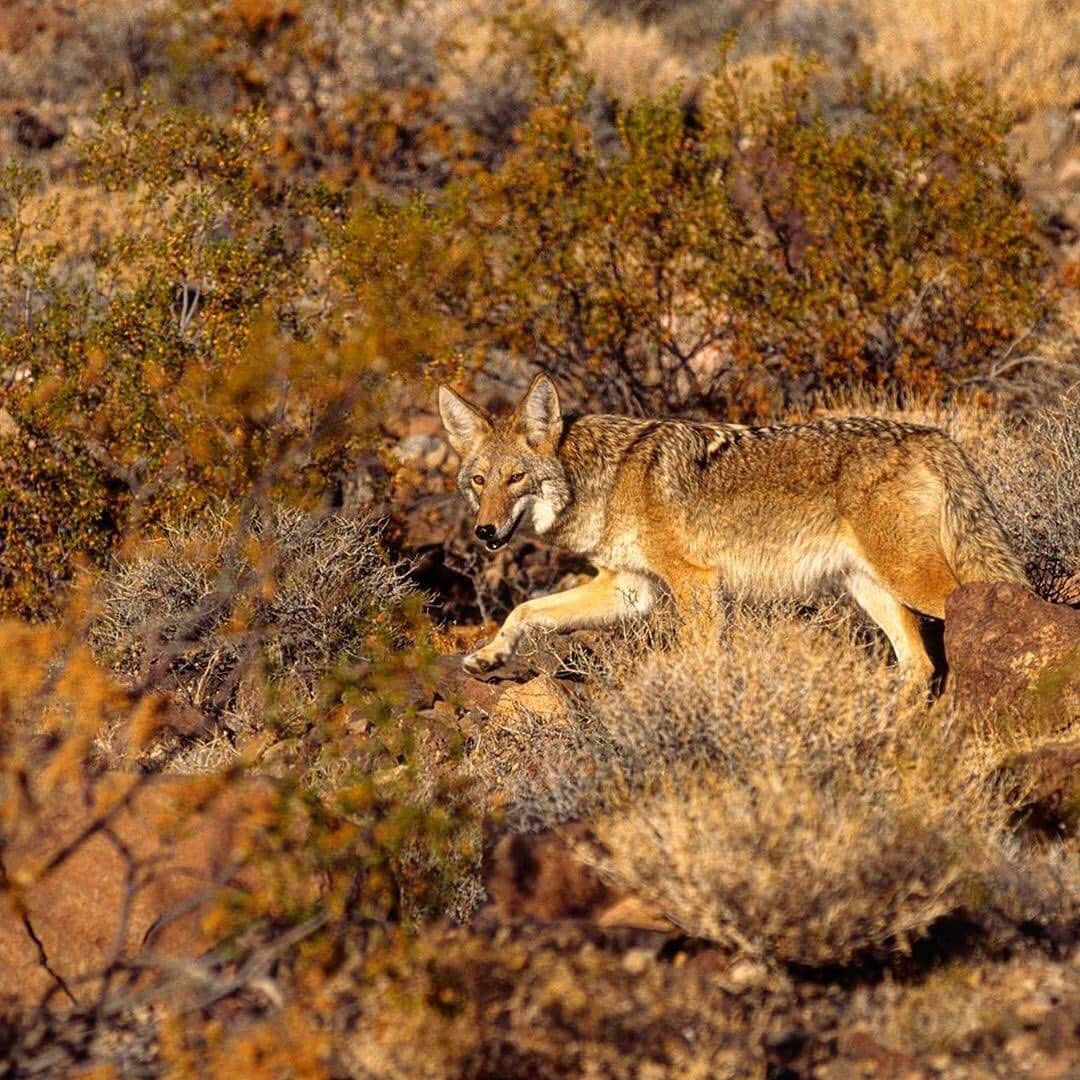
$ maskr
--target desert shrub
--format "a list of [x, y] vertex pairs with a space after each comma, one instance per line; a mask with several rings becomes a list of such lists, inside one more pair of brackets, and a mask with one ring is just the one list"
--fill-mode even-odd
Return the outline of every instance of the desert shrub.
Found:
[[[4, 266], [5, 292], [20, 291], [35, 303], [28, 315], [19, 308], [0, 326], [0, 351], [5, 367], [21, 376], [7, 381], [0, 396], [10, 418], [3, 461], [6, 518], [4, 610], [28, 615], [48, 610], [58, 584], [70, 575], [76, 552], [101, 557], [133, 511], [152, 519], [170, 503], [179, 513], [199, 505], [247, 454], [227, 454], [205, 406], [207, 383], [228, 364], [237, 380], [263, 308], [273, 304], [282, 316], [296, 291], [300, 270], [280, 227], [262, 218], [251, 172], [257, 167], [258, 133], [242, 124], [225, 130], [189, 114], [152, 115], [146, 103], [120, 105], [104, 119], [100, 137], [86, 149], [102, 182], [110, 186], [145, 184], [141, 211], [101, 260], [93, 281], [70, 280], [53, 271], [49, 249], [32, 248], [23, 215], [28, 187], [8, 172], [6, 229], [27, 235], [23, 246], [8, 245]], [[201, 453], [185, 454], [187, 440], [200, 443]], [[257, 437], [249, 424], [247, 442]]]
[[[952, 1056], [954, 1062], [978, 1054], [991, 1061], [997, 1056], [1001, 1064], [991, 1071], [1012, 1071], [1007, 1063], [1009, 1044], [1021, 1026], [1020, 1016], [1043, 1013], [1050, 1002], [1063, 1004], [1062, 1013], [1076, 1009], [1076, 986], [1062, 966], [1040, 957], [1020, 955], [996, 969], [976, 976], [974, 966], [962, 963], [947, 966], [914, 986], [886, 985], [852, 1010], [851, 1021], [875, 1032], [883, 1045], [938, 1057]], [[1050, 1055], [1059, 1051], [1066, 1060], [1073, 1051], [1048, 1039], [1043, 1044]]]
[[484, 356], [518, 352], [559, 377], [582, 402], [633, 410], [699, 410], [732, 417], [770, 414], [814, 391], [852, 381], [927, 390], [946, 385], [999, 355], [1049, 309], [1033, 227], [1005, 146], [1006, 113], [971, 80], [890, 85], [866, 74], [849, 82], [841, 120], [824, 115], [808, 68], [781, 65], [770, 88], [757, 91], [731, 67], [720, 68], [699, 112], [688, 115], [674, 93], [640, 101], [618, 115], [619, 149], [603, 153], [583, 115], [588, 87], [553, 70], [514, 151], [502, 166], [454, 191], [429, 226], [475, 249], [468, 293], [431, 286], [434, 301], [470, 328], [469, 344]]
[[119, 7], [102, 0], [91, 0], [74, 8], [54, 0], [17, 0], [6, 6], [4, 32], [0, 39], [0, 95], [8, 104], [30, 106], [37, 113], [43, 105], [50, 125], [61, 134], [68, 117], [92, 114], [102, 93], [110, 87], [137, 88], [147, 77], [164, 70], [164, 58], [152, 42], [151, 27], [155, 10], [161, 10], [161, 0], [137, 0]]
[[134, 194], [127, 226], [100, 249], [90, 278], [70, 278], [48, 247], [34, 246], [23, 216], [28, 187], [23, 174], [8, 173], [6, 230], [24, 241], [7, 244], [3, 287], [8, 316], [0, 326], [0, 358], [9, 376], [0, 387], [0, 404], [6, 411], [0, 467], [5, 553], [0, 603], [5, 612], [37, 617], [55, 610], [80, 553], [97, 562], [130, 530], [196, 514], [223, 497], [237, 502], [269, 496], [325, 501], [372, 422], [379, 385], [414, 365], [418, 342], [432, 340], [432, 326], [391, 325], [375, 307], [327, 318], [325, 304], [335, 294], [326, 265], [318, 261], [318, 226], [331, 213], [317, 192], [297, 185], [269, 185], [264, 170], [264, 123], [255, 113], [222, 120], [140, 99], [111, 102], [103, 113], [97, 135], [84, 146], [88, 180]]
[[92, 628], [92, 642], [114, 669], [136, 684], [152, 675], [157, 684], [171, 687], [193, 706], [216, 715], [236, 709], [245, 678], [262, 677], [285, 683], [304, 700], [311, 700], [321, 680], [338, 664], [362, 662], [376, 620], [387, 618], [412, 596], [405, 566], [392, 564], [380, 545], [377, 523], [277, 506], [252, 516], [238, 537], [236, 521], [222, 515], [191, 529], [172, 527], [133, 557], [119, 560], [100, 582], [100, 612]]
[[685, 931], [775, 962], [816, 968], [906, 952], [944, 918], [970, 919], [991, 930], [1056, 918], [1079, 898], [1075, 875], [1062, 877], [1053, 862], [1019, 855], [1008, 836], [1009, 811], [988, 776], [1002, 745], [950, 724], [946, 704], [932, 710], [889, 669], [827, 631], [784, 619], [763, 624], [757, 619], [734, 624], [716, 646], [652, 656], [584, 709], [578, 752], [559, 755], [533, 789], [518, 790], [520, 820], [536, 825], [584, 818], [601, 846], [581, 853], [628, 891], [654, 902]]
[[[0, 625], [0, 641], [11, 663], [0, 674], [0, 845], [4, 853], [0, 900], [31, 936], [51, 880], [93, 842], [115, 852], [108, 885], [121, 893], [115, 910], [100, 911], [101, 936], [74, 977], [57, 982], [38, 1005], [29, 999], [8, 1015], [0, 1056], [4, 1069], [63, 1068], [88, 1060], [157, 1074], [176, 1067], [186, 1048], [212, 1061], [227, 1012], [230, 1060], [295, 1062], [302, 1053], [313, 1069], [326, 1062], [317, 1037], [325, 1018], [299, 1005], [291, 1031], [311, 1036], [302, 1048], [281, 1037], [285, 1012], [266, 1030], [246, 1007], [263, 997], [275, 1013], [286, 998], [309, 1002], [340, 966], [348, 950], [364, 950], [383, 938], [389, 925], [407, 937], [415, 919], [437, 917], [454, 901], [463, 876], [478, 860], [478, 832], [452, 746], [435, 767], [423, 744], [436, 735], [451, 743], [435, 718], [419, 716], [409, 688], [430, 677], [431, 648], [423, 618], [402, 611], [395, 635], [373, 635], [364, 651], [369, 663], [334, 665], [310, 709], [319, 750], [334, 768], [290, 770], [276, 779], [252, 775], [252, 755], [237, 755], [204, 776], [175, 778], [164, 785], [138, 765], [139, 756], [170, 717], [174, 682], [167, 670], [125, 687], [95, 661], [85, 638], [94, 607], [79, 602], [57, 626]], [[191, 930], [198, 957], [177, 965], [152, 933], [133, 938], [129, 928], [143, 897], [168, 870], [169, 846], [208, 820], [220, 827], [219, 873], [195, 899], [201, 919]], [[386, 614], [401, 587], [370, 562], [371, 538], [350, 538], [369, 559], [369, 587], [383, 586], [372, 600]], [[127, 755], [104, 770], [92, 751], [97, 738], [119, 725]], [[351, 540], [286, 518], [315, 553]], [[141, 813], [137, 843], [129, 843], [132, 811]], [[66, 816], [75, 826], [58, 839], [56, 821]], [[226, 585], [242, 606], [244, 590], [234, 581]], [[313, 652], [327, 648], [319, 634]]]
[[437, 190], [456, 174], [499, 159], [512, 144], [512, 131], [527, 113], [532, 90], [531, 59], [549, 50], [560, 51], [570, 47], [559, 25], [543, 5], [472, 0], [465, 4], [440, 0], [320, 0], [252, 5], [221, 2], [208, 5], [179, 1], [157, 27], [173, 60], [168, 91], [179, 101], [218, 111], [260, 107], [275, 117], [267, 164], [277, 175], [314, 174], [337, 190], [357, 181], [390, 191]]
[[299, 171], [318, 172], [337, 187], [365, 174], [389, 181], [417, 182], [429, 167], [444, 169], [450, 134], [439, 114], [433, 68], [439, 33], [419, 16], [420, 5], [379, 2], [367, 4], [322, 2], [239, 4], [225, 2], [208, 5], [178, 2], [164, 31], [172, 38], [173, 93], [181, 100], [203, 107], [232, 110], [261, 106], [278, 118], [268, 149], [267, 165], [287, 175]]

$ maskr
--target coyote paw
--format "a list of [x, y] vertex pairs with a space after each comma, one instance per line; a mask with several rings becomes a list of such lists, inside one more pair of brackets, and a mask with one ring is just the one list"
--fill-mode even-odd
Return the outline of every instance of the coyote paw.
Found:
[[501, 665], [509, 656], [509, 652], [493, 649], [489, 646], [464, 657], [462, 665], [466, 672], [476, 675], [486, 673]]

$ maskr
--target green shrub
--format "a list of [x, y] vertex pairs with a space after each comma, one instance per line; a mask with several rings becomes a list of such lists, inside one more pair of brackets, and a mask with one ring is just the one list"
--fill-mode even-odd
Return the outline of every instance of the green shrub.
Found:
[[771, 415], [819, 390], [855, 381], [917, 390], [936, 390], [993, 359], [1050, 310], [1036, 238], [1005, 143], [1007, 119], [1002, 107], [970, 80], [890, 85], [865, 73], [847, 86], [843, 110], [826, 116], [810, 67], [788, 63], [762, 91], [727, 66], [718, 70], [698, 112], [688, 114], [675, 93], [638, 103], [618, 115], [619, 145], [609, 153], [598, 145], [587, 119], [588, 85], [555, 70], [505, 164], [460, 185], [447, 200], [455, 218], [448, 228], [443, 209], [432, 220], [453, 245], [471, 245], [474, 260], [466, 291], [425, 284], [422, 264], [415, 267], [417, 286], [469, 328], [469, 344], [485, 359], [508, 349], [556, 375], [584, 402], [636, 411], [707, 411], [734, 418]]
[[[256, 112], [222, 120], [142, 99], [111, 102], [102, 113], [98, 133], [83, 146], [88, 199], [102, 188], [126, 192], [130, 214], [114, 240], [101, 244], [90, 272], [76, 277], [53, 248], [14, 243], [34, 187], [32, 174], [11, 170], [0, 180], [7, 205], [0, 282], [9, 315], [0, 324], [0, 363], [9, 376], [0, 387], [0, 404], [7, 412], [0, 463], [0, 538], [6, 554], [0, 584], [0, 611], [34, 617], [52, 612], [80, 553], [99, 563], [122, 534], [191, 516], [224, 497], [236, 502], [285, 494], [320, 499], [347, 454], [384, 371], [410, 353], [407, 333], [395, 333], [401, 347], [391, 358], [383, 347], [389, 340], [370, 319], [354, 318], [346, 332], [340, 320], [326, 319], [311, 292], [329, 288], [311, 265], [318, 251], [317, 228], [329, 212], [319, 194], [298, 185], [271, 186], [265, 177], [265, 125]], [[16, 301], [30, 289], [35, 302], [31, 318]]]

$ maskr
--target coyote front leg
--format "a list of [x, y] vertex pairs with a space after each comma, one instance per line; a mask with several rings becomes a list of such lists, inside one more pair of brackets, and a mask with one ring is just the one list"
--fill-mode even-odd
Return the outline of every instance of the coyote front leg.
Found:
[[655, 586], [646, 575], [600, 570], [595, 578], [584, 584], [565, 591], [527, 601], [515, 607], [490, 643], [465, 657], [464, 669], [475, 674], [486, 672], [503, 663], [514, 653], [523, 634], [531, 627], [566, 632], [574, 629], [603, 626], [627, 617], [647, 614], [655, 601]]

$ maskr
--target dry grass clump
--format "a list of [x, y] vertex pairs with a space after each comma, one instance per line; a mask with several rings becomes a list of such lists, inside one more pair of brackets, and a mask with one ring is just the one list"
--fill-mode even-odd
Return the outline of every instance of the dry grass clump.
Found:
[[1080, 877], [1051, 860], [1019, 853], [1008, 834], [1009, 807], [986, 779], [1002, 749], [999, 735], [961, 731], [944, 704], [929, 710], [918, 690], [904, 684], [897, 671], [827, 629], [784, 619], [736, 618], [718, 643], [649, 657], [632, 676], [598, 694], [582, 723], [579, 755], [546, 778], [541, 791], [523, 795], [522, 818], [540, 825], [584, 816], [601, 847], [581, 852], [618, 886], [655, 904], [690, 934], [738, 948], [765, 961], [825, 968], [907, 951], [945, 917], [970, 919], [989, 929], [1055, 919], [1080, 901]]
[[866, 60], [883, 70], [902, 75], [950, 77], [962, 71], [975, 72], [1016, 109], [1025, 113], [1041, 108], [1068, 108], [1080, 93], [1080, 54], [1075, 46], [1080, 37], [1080, 8], [1066, 0], [938, 0], [913, 6], [903, 0], [868, 0], [863, 11], [872, 28], [861, 52]]
[[50, 0], [16, 0], [5, 5], [5, 23], [0, 35], [0, 98], [36, 105], [43, 100], [75, 105], [80, 97], [96, 99], [109, 84], [136, 87], [160, 62], [160, 57], [154, 57], [147, 36], [151, 19], [164, 13], [170, 0], [133, 0], [122, 5], [102, 0], [84, 0], [75, 6]]
[[796, 770], [772, 768], [756, 773], [749, 781], [699, 776], [670, 781], [663, 792], [596, 823], [594, 833], [607, 850], [597, 865], [620, 884], [656, 903], [689, 934], [728, 945], [763, 960], [814, 968], [850, 964], [907, 953], [943, 919], [953, 918], [997, 928], [1058, 918], [1061, 886], [1050, 867], [1036, 866], [1010, 852], [1002, 815], [994, 815], [978, 793], [962, 792], [960, 806], [930, 785], [900, 774], [896, 782], [845, 780], [821, 786]]
[[594, 0], [590, 7], [610, 20], [638, 26], [668, 43], [668, 52], [690, 69], [708, 66], [710, 52], [726, 33], [737, 32], [736, 52], [753, 65], [788, 50], [812, 52], [843, 68], [866, 62], [884, 72], [905, 77], [953, 77], [962, 72], [975, 73], [1022, 115], [1043, 108], [1067, 109], [1080, 93], [1080, 58], [1074, 44], [1080, 35], [1080, 10], [1064, 0], [937, 0], [916, 6], [900, 0], [767, 0], [740, 0], [720, 5], [708, 0], [675, 3], [664, 0]]
[[887, 982], [875, 989], [853, 996], [846, 1018], [850, 1028], [871, 1034], [879, 1045], [922, 1058], [952, 1059], [943, 1075], [965, 1075], [958, 1071], [977, 1057], [985, 1070], [980, 1075], [1073, 1075], [1080, 1029], [1075, 1028], [1080, 1012], [1080, 985], [1069, 968], [1080, 960], [1078, 953], [1064, 963], [1037, 955], [1021, 955], [995, 966], [958, 962], [944, 966], [919, 984], [909, 985]]
[[1025, 560], [1034, 584], [1046, 598], [1068, 602], [1080, 602], [1080, 464], [1080, 384], [1065, 394], [1060, 404], [1038, 412], [1025, 427], [1006, 427], [994, 444], [979, 440], [969, 447], [999, 509], [1004, 526]]
[[361, 659], [364, 636], [372, 632], [376, 620], [412, 595], [403, 565], [389, 563], [380, 544], [377, 524], [370, 519], [311, 514], [281, 506], [254, 516], [245, 532], [223, 515], [193, 528], [170, 528], [133, 558], [119, 561], [101, 580], [101, 609], [91, 632], [95, 649], [118, 671], [135, 683], [148, 679], [169, 685], [186, 703], [213, 716], [262, 703], [258, 693], [245, 702], [245, 688], [261, 678], [310, 698], [317, 682], [339, 662]]
[[922, 716], [923, 704], [915, 688], [906, 688], [896, 668], [884, 665], [886, 653], [860, 641], [861, 619], [850, 605], [830, 605], [806, 622], [787, 605], [757, 606], [731, 605], [719, 641], [698, 642], [691, 648], [649, 651], [650, 632], [630, 639], [596, 671], [602, 677], [589, 702], [577, 715], [578, 754], [592, 758], [583, 774], [573, 767], [542, 771], [535, 788], [518, 791], [516, 812], [534, 824], [544, 825], [603, 811], [673, 775], [739, 770], [747, 777], [770, 762], [783, 763], [796, 753], [822, 770], [842, 767], [840, 749], [857, 736], [860, 747], [891, 736], [897, 714]]
[[699, 66], [673, 46], [671, 39], [660, 27], [622, 14], [604, 15], [601, 5], [591, 4], [586, 0], [553, 0], [548, 6], [554, 11], [562, 24], [573, 31], [582, 68], [592, 76], [603, 93], [627, 103], [647, 94], [661, 93], [680, 80], [689, 86], [701, 74]]

